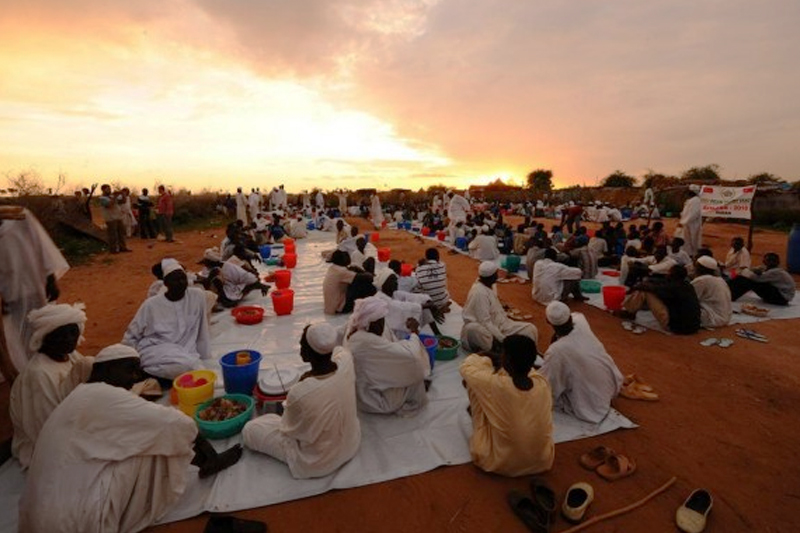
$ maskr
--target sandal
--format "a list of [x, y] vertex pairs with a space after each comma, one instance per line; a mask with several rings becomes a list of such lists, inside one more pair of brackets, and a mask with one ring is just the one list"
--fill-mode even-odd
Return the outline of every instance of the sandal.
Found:
[[520, 520], [527, 526], [530, 531], [537, 533], [549, 533], [551, 523], [549, 517], [538, 507], [534, 503], [528, 496], [521, 492], [513, 489], [507, 496], [507, 500], [510, 507]]
[[581, 466], [589, 470], [595, 470], [607, 460], [611, 456], [615, 455], [615, 452], [610, 448], [601, 445], [582, 455], [579, 460]]
[[719, 339], [714, 338], [712, 337], [713, 338], [708, 338], [700, 342], [699, 344], [703, 346], [708, 347], [718, 344], [720, 342]]
[[604, 463], [597, 467], [596, 471], [599, 476], [608, 481], [615, 481], [632, 475], [636, 470], [636, 463], [632, 460], [623, 455], [617, 454], [613, 454], [607, 458]]
[[[631, 383], [623, 386], [620, 390], [619, 395], [625, 398], [629, 399], [647, 401], [658, 401], [660, 396], [651, 390], [647, 390], [639, 384], [635, 383]], [[645, 387], [650, 387], [645, 385]]]
[[653, 387], [645, 383], [636, 373], [632, 374], [626, 375], [623, 382], [623, 386], [626, 386], [635, 383], [638, 388], [645, 391], [650, 392], [654, 392]]
[[734, 344], [734, 343], [733, 339], [725, 338], [721, 339], [720, 340], [718, 344], [720, 348], [727, 348]]

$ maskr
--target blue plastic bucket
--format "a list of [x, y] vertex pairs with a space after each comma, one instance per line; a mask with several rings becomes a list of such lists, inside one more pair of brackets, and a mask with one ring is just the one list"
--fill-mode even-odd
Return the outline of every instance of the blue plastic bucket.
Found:
[[[225, 391], [229, 394], [240, 394], [251, 395], [254, 388], [258, 380], [259, 365], [262, 357], [259, 351], [252, 350], [238, 350], [228, 353], [223, 356], [220, 361], [223, 376]], [[236, 355], [243, 352], [248, 352], [251, 358], [251, 362], [247, 364], [241, 365], [236, 365]]]
[[307, 224], [307, 230], [315, 230], [316, 228], [316, 227], [313, 221], [309, 221]]
[[436, 353], [438, 348], [438, 340], [435, 336], [424, 334], [420, 334], [418, 335], [424, 346], [429, 355], [431, 370], [434, 366]]
[[262, 258], [265, 259], [269, 258], [271, 255], [271, 247], [268, 245], [261, 245], [259, 248], [259, 252]]
[[457, 249], [462, 250], [466, 250], [468, 245], [467, 240], [465, 237], [457, 237], [455, 241], [455, 245]]

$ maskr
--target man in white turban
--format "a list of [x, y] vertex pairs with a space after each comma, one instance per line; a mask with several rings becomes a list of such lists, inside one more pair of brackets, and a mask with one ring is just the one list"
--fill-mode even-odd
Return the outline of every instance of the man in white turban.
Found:
[[34, 355], [13, 384], [10, 396], [9, 414], [14, 428], [12, 452], [25, 470], [29, 466], [40, 430], [52, 412], [74, 388], [88, 379], [92, 365], [92, 358], [85, 357], [75, 350], [82, 337], [86, 320], [83, 304], [49, 304], [28, 314], [28, 318], [31, 334], [29, 348]]
[[701, 326], [711, 328], [724, 326], [729, 323], [732, 315], [732, 298], [731, 291], [727, 283], [719, 276], [719, 265], [713, 257], [707, 256], [699, 256], [695, 265], [695, 278], [690, 282], [696, 292], [700, 307], [700, 318]]
[[164, 259], [162, 263], [163, 278], [167, 291], [147, 299], [143, 302], [124, 335], [123, 343], [136, 349], [141, 356], [143, 369], [152, 376], [169, 380], [184, 372], [202, 368], [201, 360], [211, 356], [208, 325], [206, 318], [206, 298], [203, 290], [196, 288], [189, 288], [186, 273], [175, 259]]
[[359, 409], [369, 413], [397, 414], [403, 416], [411, 416], [427, 404], [425, 381], [431, 370], [429, 357], [418, 335], [419, 324], [413, 318], [408, 320], [407, 326], [411, 333], [407, 340], [397, 340], [385, 324], [388, 311], [388, 303], [377, 297], [370, 297], [356, 301], [344, 344], [351, 352], [355, 361], [356, 373], [356, 390]]
[[409, 318], [413, 318], [421, 326], [430, 325], [435, 335], [439, 335], [438, 327], [434, 318], [433, 311], [443, 321], [443, 313], [434, 307], [429, 295], [398, 290], [398, 277], [395, 272], [387, 267], [376, 274], [374, 285], [378, 291], [376, 296], [384, 300], [388, 306], [386, 325], [396, 336], [403, 336], [408, 333], [407, 322]]
[[538, 335], [536, 327], [531, 323], [514, 321], [509, 319], [493, 287], [498, 278], [497, 274], [498, 268], [494, 262], [484, 260], [479, 267], [479, 277], [472, 286], [468, 294], [466, 303], [463, 310], [464, 325], [461, 332], [461, 340], [466, 350], [477, 352], [494, 351], [499, 353], [499, 346], [507, 335], [517, 334], [527, 336], [536, 342]]
[[586, 422], [599, 423], [605, 418], [611, 408], [611, 400], [618, 394], [623, 383], [623, 376], [602, 344], [592, 332], [584, 315], [580, 313], [571, 313], [567, 305], [559, 301], [554, 301], [547, 305], [546, 312], [547, 322], [553, 327], [555, 334], [554, 339], [544, 356], [544, 362], [539, 372], [547, 379], [551, 387], [555, 408]]
[[97, 355], [88, 383], [81, 384], [55, 409], [41, 430], [20, 503], [20, 531], [34, 533], [59, 531], [104, 532], [109, 531], [134, 532], [143, 530], [165, 515], [186, 489], [191, 464], [198, 466], [200, 477], [208, 477], [237, 462], [243, 450], [238, 445], [219, 455], [206, 440], [198, 436], [194, 421], [176, 409], [149, 402], [130, 392], [131, 386], [142, 378], [139, 356], [133, 348], [119, 344], [104, 349]]
[[469, 253], [470, 257], [482, 261], [492, 261], [498, 259], [500, 256], [496, 238], [487, 224], [481, 227], [481, 233], [474, 238], [468, 245]]
[[702, 237], [702, 227], [701, 200], [699, 196], [701, 189], [700, 185], [692, 184], [686, 192], [687, 196], [681, 213], [679, 222], [675, 233], [675, 237], [682, 237], [685, 242], [683, 249], [690, 257], [694, 257], [701, 245]]
[[359, 449], [361, 434], [357, 411], [353, 357], [349, 350], [337, 345], [338, 331], [326, 322], [306, 326], [300, 340], [300, 355], [303, 361], [311, 365], [311, 369], [302, 376], [299, 382], [289, 389], [282, 415], [268, 414], [248, 422], [242, 433], [245, 447], [271, 456], [287, 464], [293, 477], [300, 479], [327, 476], [352, 458]]

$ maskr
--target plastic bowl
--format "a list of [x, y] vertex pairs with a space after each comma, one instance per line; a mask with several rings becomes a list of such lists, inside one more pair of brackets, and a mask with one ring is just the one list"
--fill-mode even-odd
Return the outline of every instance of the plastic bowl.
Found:
[[[452, 337], [446, 336], [440, 336], [438, 339], [438, 343], [437, 350], [435, 355], [435, 359], [439, 361], [444, 361], [451, 360], [457, 357], [460, 345], [460, 341]], [[446, 339], [455, 343], [454, 347], [448, 348], [442, 347], [442, 341]]]
[[264, 314], [264, 309], [258, 306], [240, 306], [233, 309], [231, 313], [238, 323], [246, 325], [254, 325], [262, 322]]
[[[216, 373], [209, 370], [195, 370], [178, 375], [173, 381], [173, 389], [177, 397], [176, 403], [181, 411], [190, 416], [194, 416], [197, 406], [207, 401], [213, 397], [214, 384], [216, 379]], [[206, 379], [206, 384], [191, 387], [187, 385], [189, 381], [196, 381], [200, 379]]]
[[580, 286], [581, 292], [586, 293], [600, 293], [602, 288], [602, 284], [600, 281], [592, 280], [580, 280]]
[[605, 270], [601, 271], [601, 273], [606, 276], [613, 277], [620, 277], [620, 272], [616, 270]]
[[255, 402], [252, 397], [240, 394], [227, 394], [221, 397], [237, 401], [246, 404], [247, 407], [244, 412], [234, 417], [227, 420], [217, 422], [200, 420], [199, 416], [199, 412], [211, 405], [213, 399], [203, 403], [197, 409], [194, 415], [194, 419], [202, 436], [209, 439], [222, 439], [230, 437], [240, 433], [246, 423], [251, 419], [254, 409]]

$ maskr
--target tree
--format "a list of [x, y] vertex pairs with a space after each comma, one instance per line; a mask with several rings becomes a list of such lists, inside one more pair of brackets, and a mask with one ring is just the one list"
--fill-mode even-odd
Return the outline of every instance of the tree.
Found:
[[635, 186], [636, 178], [627, 174], [620, 170], [617, 170], [605, 178], [602, 183], [602, 186], [607, 187], [615, 187], [630, 188]]
[[543, 169], [537, 169], [527, 174], [527, 182], [528, 188], [537, 193], [550, 193], [553, 188], [552, 180], [553, 174], [551, 170]]
[[45, 190], [40, 176], [35, 170], [22, 171], [13, 176], [10, 171], [6, 173], [6, 178], [9, 185], [9, 192], [15, 191], [18, 196], [32, 196], [44, 194]]
[[678, 177], [667, 175], [653, 171], [652, 169], [649, 169], [642, 177], [642, 188], [658, 188], [672, 185], [678, 181]]
[[761, 173], [752, 175], [747, 178], [747, 182], [751, 184], [762, 185], [777, 185], [785, 183], [783, 179], [770, 173]]
[[721, 181], [722, 179], [719, 173], [720, 168], [719, 165], [713, 164], [701, 167], [693, 167], [684, 172], [681, 176], [681, 179], [687, 181], [712, 183]]

